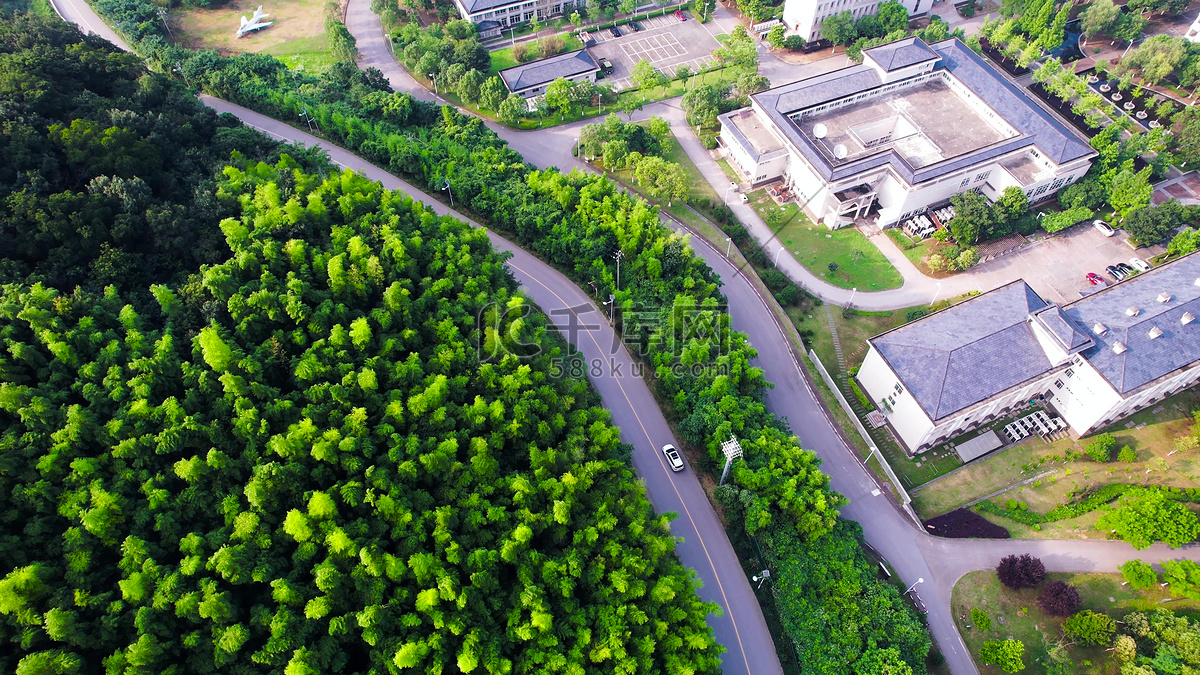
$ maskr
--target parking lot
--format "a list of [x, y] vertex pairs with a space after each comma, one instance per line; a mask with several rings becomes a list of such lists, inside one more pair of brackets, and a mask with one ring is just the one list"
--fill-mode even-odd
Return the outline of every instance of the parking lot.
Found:
[[1143, 247], [1135, 250], [1125, 243], [1126, 233], [1119, 230], [1114, 237], [1106, 237], [1091, 226], [1090, 221], [1072, 227], [1018, 251], [981, 264], [969, 272], [973, 276], [979, 276], [980, 288], [991, 288], [1016, 278], [1022, 278], [1044, 298], [1061, 303], [1070, 302], [1101, 287], [1091, 285], [1086, 278], [1088, 271], [1103, 277], [1109, 286], [1116, 282], [1105, 272], [1105, 267], [1137, 257], [1145, 260], [1164, 251], [1164, 246]]
[[672, 14], [639, 21], [643, 31], [635, 32], [628, 24], [620, 26], [621, 38], [614, 37], [607, 29], [590, 32], [596, 44], [588, 50], [594, 59], [608, 58], [614, 66], [613, 73], [603, 80], [619, 91], [632, 86], [629, 80], [634, 65], [640, 61], [650, 61], [660, 72], [673, 77], [677, 68], [685, 64], [695, 72], [713, 61], [712, 52], [721, 45], [713, 36], [723, 31], [716, 23], [702, 24], [688, 13], [688, 20], [682, 23]]

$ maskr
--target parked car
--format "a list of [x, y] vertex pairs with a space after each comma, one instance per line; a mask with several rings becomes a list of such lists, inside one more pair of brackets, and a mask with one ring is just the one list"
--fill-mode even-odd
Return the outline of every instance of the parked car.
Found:
[[687, 20], [687, 15], [681, 10], [677, 10], [673, 13], [677, 19], [682, 22]]
[[1114, 280], [1119, 282], [1126, 277], [1126, 274], [1120, 270], [1115, 266], [1110, 265], [1105, 268], [1105, 270]]
[[636, 21], [630, 21], [629, 25], [635, 32], [639, 32], [643, 30], [642, 26]]
[[674, 446], [670, 444], [667, 444], [662, 447], [662, 451], [672, 471], [679, 472], [684, 469], [684, 463], [682, 457]]
[[605, 75], [611, 75], [614, 70], [613, 64], [606, 58], [600, 58], [599, 63], [601, 69]]
[[1151, 267], [1147, 262], [1139, 258], [1134, 257], [1129, 260], [1129, 264], [1134, 268], [1141, 272], [1149, 271]]
[[1093, 223], [1093, 227], [1102, 233], [1105, 237], [1113, 237], [1117, 232], [1109, 224], [1102, 220], [1095, 220]]
[[1126, 277], [1130, 276], [1138, 272], [1127, 263], [1122, 262], [1116, 265], [1117, 269], [1125, 273]]
[[1089, 281], [1091, 285], [1099, 285], [1105, 282], [1104, 281], [1103, 278], [1092, 272], [1088, 272], [1086, 275], [1087, 280]]
[[622, 34], [618, 27], [614, 26], [609, 29], [611, 35], [615, 38], [619, 38]]

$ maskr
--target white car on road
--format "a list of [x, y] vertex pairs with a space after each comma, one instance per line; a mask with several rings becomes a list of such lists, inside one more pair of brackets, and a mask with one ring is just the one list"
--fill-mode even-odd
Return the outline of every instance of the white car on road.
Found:
[[679, 472], [683, 470], [685, 465], [681, 456], [676, 448], [672, 444], [667, 444], [662, 447], [662, 452], [666, 459], [672, 471]]
[[1139, 258], [1135, 257], [1129, 260], [1129, 264], [1133, 267], [1140, 272], [1145, 272], [1150, 270], [1151, 266], [1145, 261]]
[[1102, 233], [1106, 237], [1111, 237], [1116, 234], [1116, 230], [1103, 220], [1095, 220], [1093, 223], [1093, 227]]

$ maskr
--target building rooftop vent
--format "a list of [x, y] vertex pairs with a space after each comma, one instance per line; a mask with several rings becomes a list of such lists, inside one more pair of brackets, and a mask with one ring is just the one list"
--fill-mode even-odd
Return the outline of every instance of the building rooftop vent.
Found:
[[1158, 303], [1168, 303], [1172, 298], [1171, 294], [1166, 292], [1162, 292], [1157, 298]]
[[1180, 321], [1182, 325], [1186, 325], [1190, 323], [1196, 319], [1190, 312], [1186, 312], [1181, 316]]
[[1094, 324], [1093, 329], [1094, 332], [1099, 335], [1104, 335], [1107, 331], [1107, 327], [1102, 323], [1098, 322]]
[[1194, 285], [1199, 286], [1200, 286], [1200, 277], [1199, 277], [1194, 281]]
[[1155, 326], [1149, 331], [1149, 335], [1150, 339], [1155, 339], [1163, 335], [1163, 331], [1159, 327]]
[[828, 132], [827, 126], [822, 123], [817, 123], [813, 128], [813, 136], [818, 139], [822, 139], [826, 137]]
[[1131, 306], [1125, 311], [1126, 315], [1132, 317], [1136, 317], [1140, 313], [1140, 309], [1135, 306]]
[[833, 153], [837, 159], [842, 159], [846, 158], [848, 154], [848, 150], [846, 146], [842, 144], [837, 144], [833, 149]]
[[1112, 349], [1116, 354], [1120, 354], [1124, 353], [1127, 349], [1125, 345], [1122, 342], [1118, 341], [1112, 345]]

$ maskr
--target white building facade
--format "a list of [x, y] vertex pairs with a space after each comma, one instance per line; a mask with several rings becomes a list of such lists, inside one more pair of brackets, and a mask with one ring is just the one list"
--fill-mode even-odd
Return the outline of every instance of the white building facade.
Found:
[[1200, 314], [1200, 256], [1192, 255], [1060, 307], [1041, 299], [1021, 280], [870, 339], [869, 350], [857, 376], [864, 391], [884, 413], [891, 429], [914, 454], [1038, 401], [1062, 417], [1076, 436], [1088, 434], [1200, 382], [1200, 326], [1194, 322]]
[[576, 2], [556, 0], [455, 0], [455, 5], [462, 19], [478, 24], [489, 21], [495, 21], [501, 29], [530, 21], [536, 16], [540, 20], [574, 11], [576, 7]]
[[[845, 11], [850, 11], [856, 20], [866, 15], [877, 13], [879, 5], [883, 0], [786, 0], [784, 5], [783, 20], [790, 33], [798, 34], [808, 42], [816, 41], [821, 38], [821, 24], [827, 17]], [[897, 0], [908, 10], [910, 17], [928, 13], [933, 5], [933, 0]]]
[[[915, 37], [864, 51], [864, 63], [755, 94], [749, 108], [722, 115], [721, 142], [740, 174], [752, 184], [781, 179], [812, 217], [834, 229], [871, 213], [875, 223], [886, 227], [970, 189], [994, 199], [1007, 187], [1018, 186], [1036, 203], [1086, 174], [1096, 153], [1083, 136], [955, 38], [928, 46]], [[744, 130], [760, 127], [766, 131], [757, 138]]]

